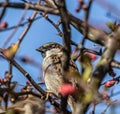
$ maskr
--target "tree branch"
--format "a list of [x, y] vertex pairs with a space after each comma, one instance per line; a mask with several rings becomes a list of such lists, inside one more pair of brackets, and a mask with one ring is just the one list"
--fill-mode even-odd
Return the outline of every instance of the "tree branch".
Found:
[[42, 11], [50, 14], [54, 14], [58, 15], [59, 13], [59, 11], [58, 10], [54, 8], [50, 8], [49, 6], [49, 8], [46, 6], [38, 4], [40, 5], [36, 4], [28, 3], [14, 3], [10, 2], [8, 3], [4, 2], [0, 2], [0, 7], [8, 7], [20, 9], [24, 9], [27, 5], [29, 7], [27, 8], [31, 10]]

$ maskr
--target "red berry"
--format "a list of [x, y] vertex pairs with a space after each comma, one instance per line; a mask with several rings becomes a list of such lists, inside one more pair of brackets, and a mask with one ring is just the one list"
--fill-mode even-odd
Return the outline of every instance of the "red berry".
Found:
[[30, 21], [31, 21], [31, 17], [27, 17], [27, 20]]
[[104, 99], [109, 99], [110, 98], [108, 94], [104, 93], [103, 96]]
[[26, 57], [22, 57], [21, 60], [23, 62], [31, 62], [32, 61], [29, 57], [25, 56]]
[[111, 80], [109, 81], [104, 84], [106, 88], [107, 87], [112, 87], [114, 85], [116, 81], [115, 80]]
[[71, 84], [63, 84], [59, 89], [59, 93], [64, 96], [66, 96], [74, 93], [76, 89], [75, 90], [75, 86], [74, 88]]
[[5, 83], [7, 83], [9, 80], [6, 78], [4, 78], [3, 81]]
[[31, 84], [28, 80], [26, 83], [26, 85], [30, 85]]
[[115, 77], [116, 75], [116, 74], [113, 69], [110, 69], [109, 74], [110, 76]]
[[7, 22], [1, 22], [0, 25], [0, 29], [7, 28], [8, 24]]
[[0, 82], [3, 82], [3, 80], [4, 79], [0, 78]]
[[78, 13], [80, 10], [78, 7], [75, 11]]
[[78, 2], [83, 2], [83, 0], [78, 0]]
[[96, 60], [97, 59], [97, 55], [92, 53], [90, 55], [89, 53], [91, 60]]
[[80, 7], [82, 7], [82, 9], [86, 9], [88, 7], [84, 4]]

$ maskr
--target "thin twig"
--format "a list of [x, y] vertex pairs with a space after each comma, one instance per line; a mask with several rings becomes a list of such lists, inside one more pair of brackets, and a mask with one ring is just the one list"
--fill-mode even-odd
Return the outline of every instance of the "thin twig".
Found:
[[[13, 61], [11, 61], [14, 66], [27, 78], [36, 89], [37, 90], [40, 92], [42, 97], [45, 97], [46, 96], [46, 92], [34, 81], [30, 75], [30, 74], [27, 73], [14, 59]], [[49, 97], [49, 101], [50, 101], [52, 105], [57, 106], [55, 107], [59, 108], [59, 104], [55, 101], [54, 100], [50, 95]], [[67, 114], [70, 114], [69, 110], [68, 112], [67, 110]]]
[[37, 5], [39, 4], [25, 3], [16, 3], [8, 2], [10, 3], [0, 2], [0, 7], [8, 7], [20, 9], [24, 9], [26, 6], [27, 4], [29, 10], [30, 9], [36, 11], [41, 11], [52, 14], [59, 14], [59, 13], [58, 9], [54, 8], [47, 7], [44, 5], [39, 5], [41, 4]]
[[[93, 27], [89, 25], [88, 39], [99, 44], [104, 45], [106, 44], [106, 42], [108, 35], [106, 34], [102, 31], [98, 30]], [[56, 7], [56, 9], [49, 8], [45, 6], [41, 5], [38, 5], [34, 4], [34, 5], [29, 3], [29, 5], [28, 3], [29, 7], [28, 9], [36, 10], [38, 11], [42, 11], [50, 14], [59, 15], [59, 11]], [[84, 32], [84, 27], [85, 29], [84, 25], [85, 25], [84, 21], [81, 20], [77, 18], [68, 12], [68, 16], [70, 20], [71, 25], [73, 25], [77, 30], [83, 34]], [[3, 2], [0, 2], [0, 6], [4, 7], [3, 6], [14, 8], [20, 9], [24, 9], [26, 5], [27, 4], [19, 3], [9, 3], [7, 4]]]
[[93, 0], [90, 0], [88, 5], [86, 9], [85, 10], [85, 27], [83, 37], [81, 44], [84, 45], [85, 41], [85, 38], [87, 38], [89, 29], [88, 24], [89, 17], [90, 13], [90, 10]]
[[31, 19], [30, 23], [28, 25], [23, 32], [19, 38], [20, 44], [27, 33], [30, 28], [35, 17], [37, 13], [36, 11], [35, 11], [32, 16]]
[[120, 68], [120, 62], [119, 62], [115, 60], [114, 59], [111, 63], [111, 67]]
[[19, 46], [21, 44], [25, 36], [29, 30], [32, 24], [35, 17], [37, 13], [35, 10], [34, 13], [33, 13], [30, 21], [28, 25], [20, 36], [18, 40], [19, 42]]
[[[6, 5], [5, 8], [4, 6], [0, 14], [0, 23], [5, 14], [7, 7], [6, 9]], [[8, 1], [10, 0], [5, 0], [6, 3], [10, 2]]]
[[28, 8], [26, 7], [24, 12], [23, 13], [23, 14], [20, 19], [17, 25], [9, 36], [5, 42], [2, 47], [3, 47], [4, 49], [7, 44], [11, 39], [17, 31], [21, 23], [24, 19], [25, 15], [26, 15], [27, 11]]
[[58, 25], [53, 22], [47, 15], [47, 14], [40, 13], [41, 15], [45, 17], [45, 19], [53, 25], [56, 29], [57, 30], [60, 37], [63, 37], [63, 33], [62, 32], [58, 26]]
[[[59, 26], [59, 23], [58, 24], [56, 24], [48, 16], [46, 17], [46, 15], [42, 13], [40, 13], [41, 15], [44, 16], [46, 20], [48, 20], [48, 22], [50, 22], [56, 29], [57, 30], [60, 37], [64, 38], [62, 31], [60, 30], [60, 28], [58, 27]], [[71, 40], [70, 43], [73, 45], [77, 47], [79, 47], [78, 44]], [[61, 22], [60, 23], [61, 23]]]
[[43, 95], [46, 96], [46, 92], [34, 81], [30, 75], [30, 74], [27, 73], [15, 60], [13, 60], [11, 61], [14, 66], [27, 78], [36, 89], [37, 90]]
[[115, 80], [117, 84], [118, 83], [120, 82], [120, 76], [117, 77], [112, 79], [102, 83], [101, 85], [104, 85], [106, 82]]
[[[17, 25], [16, 25], [3, 29], [1, 29], [0, 32], [2, 32], [6, 31], [11, 30], [17, 27]], [[21, 27], [22, 27], [29, 23], [29, 21], [26, 21], [22, 23], [18, 26]], [[36, 17], [33, 21], [35, 21], [43, 17], [41, 16]]]

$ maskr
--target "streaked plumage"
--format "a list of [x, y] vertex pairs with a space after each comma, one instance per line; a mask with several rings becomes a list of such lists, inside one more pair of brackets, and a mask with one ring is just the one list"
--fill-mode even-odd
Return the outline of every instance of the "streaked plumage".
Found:
[[[42, 55], [44, 59], [43, 62], [42, 66], [43, 70], [45, 83], [48, 90], [52, 91], [54, 94], [58, 95], [58, 90], [60, 86], [64, 83], [64, 79], [63, 76], [64, 78], [62, 67], [62, 65], [63, 61], [62, 63], [63, 58], [62, 60], [63, 54], [63, 46], [60, 45], [60, 44], [52, 42], [48, 42], [50, 43], [47, 43], [37, 49]], [[73, 72], [78, 71], [78, 70], [73, 60], [70, 60], [70, 64], [69, 68], [70, 72]], [[72, 97], [71, 95], [68, 100], [68, 104], [69, 104], [72, 110], [74, 110], [75, 100], [77, 100], [77, 99]], [[77, 85], [76, 81], [72, 79], [73, 80], [69, 80], [67, 81], [71, 83], [75, 86]]]

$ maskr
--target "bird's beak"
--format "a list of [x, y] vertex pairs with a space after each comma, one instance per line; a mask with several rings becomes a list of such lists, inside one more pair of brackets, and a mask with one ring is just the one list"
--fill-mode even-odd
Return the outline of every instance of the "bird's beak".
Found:
[[38, 48], [35, 50], [41, 52], [40, 48]]
[[43, 53], [47, 50], [41, 46], [42, 47], [37, 48], [36, 50], [42, 53]]
[[41, 53], [41, 54], [44, 59], [45, 55], [45, 50], [46, 52], [45, 48], [43, 48], [42, 46], [36, 49], [36, 50]]

